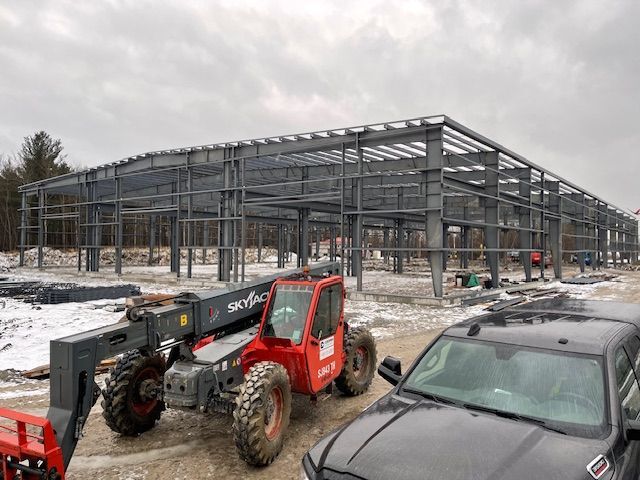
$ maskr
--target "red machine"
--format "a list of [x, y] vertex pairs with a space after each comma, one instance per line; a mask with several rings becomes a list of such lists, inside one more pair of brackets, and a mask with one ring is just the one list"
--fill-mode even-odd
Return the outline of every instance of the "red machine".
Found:
[[[143, 304], [128, 310], [127, 322], [53, 341], [51, 347], [51, 406], [46, 419], [0, 409], [0, 469], [0, 480], [35, 479], [62, 480], [92, 405], [102, 393], [103, 416], [111, 429], [123, 435], [136, 436], [154, 427], [166, 406], [198, 412], [219, 411], [233, 413], [234, 440], [241, 458], [252, 465], [267, 465], [275, 459], [283, 447], [284, 433], [289, 422], [292, 392], [307, 395], [314, 400], [322, 393], [331, 393], [333, 384], [346, 395], [358, 395], [367, 390], [374, 375], [376, 356], [375, 343], [370, 333], [363, 328], [350, 328], [344, 320], [343, 307], [345, 297], [342, 276], [335, 274], [339, 267], [334, 263], [296, 271], [284, 277], [268, 277], [254, 282], [202, 294], [183, 294], [168, 302]], [[93, 380], [93, 371], [100, 359], [122, 353], [101, 392]], [[161, 350], [171, 350], [166, 357]]]

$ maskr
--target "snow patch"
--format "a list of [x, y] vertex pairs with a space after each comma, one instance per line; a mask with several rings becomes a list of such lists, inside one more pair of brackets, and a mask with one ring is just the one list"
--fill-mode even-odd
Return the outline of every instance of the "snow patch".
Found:
[[101, 308], [96, 309], [93, 303], [71, 303], [55, 305], [32, 305], [8, 297], [5, 301], [5, 307], [0, 309], [0, 371], [12, 369], [17, 370], [26, 370], [49, 363], [49, 341], [115, 323], [122, 317], [123, 312], [109, 312]]

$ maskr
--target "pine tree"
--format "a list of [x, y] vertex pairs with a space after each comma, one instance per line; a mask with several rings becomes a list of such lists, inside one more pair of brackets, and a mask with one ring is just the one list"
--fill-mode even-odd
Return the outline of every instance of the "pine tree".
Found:
[[25, 137], [19, 155], [20, 161], [19, 170], [23, 183], [30, 183], [50, 177], [68, 173], [72, 170], [65, 160], [65, 155], [62, 155], [63, 148], [60, 139], [53, 139], [49, 134], [44, 131], [39, 131], [31, 136]]
[[20, 199], [18, 191], [18, 186], [22, 183], [15, 163], [9, 158], [0, 157], [0, 250], [6, 250], [13, 249], [17, 245], [18, 235], [17, 227], [19, 222], [19, 217]]
[[[13, 250], [18, 246], [19, 235], [21, 198], [17, 188], [21, 185], [71, 172], [72, 170], [62, 153], [63, 147], [59, 139], [52, 139], [50, 135], [42, 130], [25, 138], [17, 157], [13, 161], [9, 158], [0, 156], [0, 250]], [[51, 225], [63, 232], [64, 226], [60, 220], [59, 224]], [[47, 201], [54, 203], [58, 201], [58, 196], [50, 196]]]

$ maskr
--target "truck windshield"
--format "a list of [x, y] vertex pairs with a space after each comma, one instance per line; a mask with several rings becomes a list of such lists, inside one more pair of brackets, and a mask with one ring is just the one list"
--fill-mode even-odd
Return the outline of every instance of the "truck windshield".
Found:
[[530, 421], [569, 434], [586, 437], [600, 437], [606, 426], [603, 366], [600, 357], [565, 353], [475, 340], [464, 340], [443, 336], [431, 347], [408, 376], [403, 388], [406, 392], [450, 400], [457, 406], [471, 409], [488, 411], [518, 420]]
[[296, 344], [301, 343], [314, 287], [309, 285], [279, 284], [275, 288], [273, 297], [269, 305], [263, 330], [262, 337], [273, 337], [289, 339]]

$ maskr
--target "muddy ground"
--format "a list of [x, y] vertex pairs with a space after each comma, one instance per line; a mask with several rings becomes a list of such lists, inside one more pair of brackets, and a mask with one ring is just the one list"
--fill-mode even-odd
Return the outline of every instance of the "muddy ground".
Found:
[[[238, 478], [270, 480], [299, 478], [300, 459], [306, 450], [325, 434], [353, 418], [371, 403], [390, 390], [390, 385], [376, 375], [371, 389], [361, 397], [349, 398], [337, 394], [313, 406], [306, 397], [295, 397], [290, 426], [287, 433], [284, 450], [271, 466], [259, 469], [248, 466], [237, 457], [231, 434], [232, 420], [230, 416], [218, 415], [206, 416], [172, 410], [166, 411], [156, 428], [137, 438], [125, 438], [111, 432], [103, 421], [99, 404], [93, 409], [68, 471], [68, 478], [72, 480], [93, 478], [140, 479], [227, 479]], [[562, 286], [573, 297], [624, 301], [640, 303], [640, 272], [623, 272], [618, 278], [601, 284], [585, 286]], [[378, 341], [378, 360], [390, 354], [400, 357], [405, 367], [441, 329], [436, 329], [399, 333]], [[44, 381], [11, 387], [16, 390], [33, 391], [34, 396], [0, 399], [0, 407], [14, 408], [39, 415], [46, 415], [48, 382]], [[104, 376], [99, 379], [99, 385], [103, 385]]]
[[[285, 479], [298, 479], [300, 462], [303, 455], [320, 437], [352, 419], [371, 403], [390, 390], [391, 386], [376, 374], [371, 389], [360, 397], [350, 398], [337, 394], [313, 405], [307, 397], [294, 395], [291, 419], [283, 451], [273, 464], [264, 468], [248, 467], [237, 455], [231, 434], [232, 418], [226, 415], [202, 415], [174, 410], [165, 411], [160, 421], [154, 429], [136, 438], [122, 437], [112, 432], [104, 423], [99, 402], [93, 409], [69, 468], [67, 478], [71, 480], [107, 478], [130, 479], [256, 479], [264, 480]], [[440, 330], [430, 331], [377, 341], [378, 359], [391, 354], [402, 359], [406, 367], [424, 347]], [[40, 415], [46, 415], [48, 395], [41, 394], [30, 398], [6, 399], [0, 402], [0, 406]], [[30, 390], [35, 388], [32, 383], [20, 386]], [[98, 384], [103, 385], [103, 375]], [[45, 386], [48, 382], [38, 382]]]

